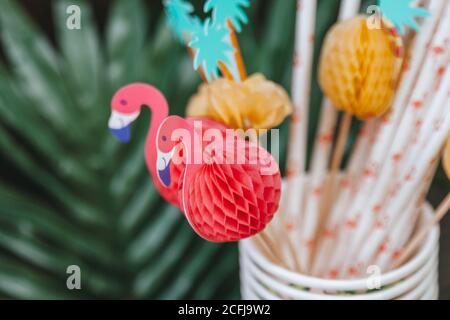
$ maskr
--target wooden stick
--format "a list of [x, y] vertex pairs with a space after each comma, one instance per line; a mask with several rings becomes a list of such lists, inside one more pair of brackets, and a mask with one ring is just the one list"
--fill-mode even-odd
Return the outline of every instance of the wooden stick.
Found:
[[238, 68], [239, 74], [241, 81], [243, 81], [247, 79], [247, 74], [244, 62], [239, 44], [238, 40], [232, 21], [228, 18], [227, 23], [227, 24], [230, 30], [231, 43], [235, 49], [235, 60]]
[[353, 117], [351, 113], [347, 112], [344, 115], [337, 140], [335, 150], [334, 149], [331, 165], [330, 174], [335, 176], [339, 171], [340, 166], [344, 154], [345, 144], [346, 144], [351, 125]]
[[263, 231], [259, 233], [259, 235], [261, 238], [267, 245], [271, 251], [277, 259], [281, 265], [287, 268], [288, 268], [287, 264], [285, 263], [283, 258], [278, 248], [270, 236], [264, 231]]
[[272, 263], [277, 264], [277, 259], [268, 246], [264, 240], [258, 235], [257, 235], [253, 237], [253, 239], [255, 242], [255, 243], [263, 255], [265, 255], [267, 259], [271, 261]]
[[288, 247], [289, 250], [292, 256], [294, 264], [294, 268], [298, 273], [302, 272], [300, 260], [298, 254], [291, 236], [289, 230], [287, 229], [287, 225], [283, 214], [284, 211], [278, 213], [281, 225], [282, 225], [282, 231], [286, 233], [281, 237], [286, 240]]
[[235, 80], [234, 77], [226, 65], [226, 64], [221, 61], [219, 61], [218, 65], [224, 77], [229, 80], [233, 81]]
[[422, 244], [428, 233], [432, 230], [434, 226], [440, 222], [450, 210], [450, 192], [439, 206], [433, 219], [429, 222], [427, 226], [425, 227], [416, 235], [405, 249], [401, 255], [395, 262], [392, 266], [392, 269], [395, 269], [399, 267], [408, 260], [413, 252]]
[[269, 259], [287, 269], [289, 269], [289, 268], [282, 257], [276, 246], [270, 237], [267, 235], [265, 231], [262, 231], [254, 237], [260, 244], [260, 246], [266, 254], [266, 255]]

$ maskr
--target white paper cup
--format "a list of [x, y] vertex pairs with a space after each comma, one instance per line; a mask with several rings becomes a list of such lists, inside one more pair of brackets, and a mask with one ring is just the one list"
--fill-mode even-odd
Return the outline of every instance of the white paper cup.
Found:
[[431, 300], [435, 293], [438, 289], [438, 254], [433, 259], [434, 263], [434, 267], [425, 278], [424, 280], [419, 283], [417, 287], [412, 290], [408, 293], [407, 293], [398, 299], [403, 300]]
[[315, 293], [299, 289], [278, 281], [272, 278], [250, 262], [247, 257], [242, 258], [243, 265], [246, 269], [245, 273], [246, 281], [250, 287], [249, 290], [253, 290], [254, 294], [259, 298], [272, 300], [285, 298], [290, 299], [315, 300], [320, 299], [334, 300], [338, 299], [343, 300], [386, 300], [395, 299], [407, 292], [412, 291], [410, 298], [418, 299], [422, 297], [426, 288], [432, 286], [432, 280], [434, 276], [437, 264], [437, 255], [435, 255], [432, 260], [428, 261], [424, 266], [410, 277], [391, 287], [371, 293], [357, 294], [336, 295]]
[[435, 288], [436, 277], [435, 277], [434, 273], [430, 273], [419, 285], [408, 293], [399, 298], [399, 300], [424, 300], [431, 299], [431, 297], [434, 294]]
[[[367, 279], [347, 280], [340, 280], [322, 279], [303, 275], [273, 264], [262, 255], [250, 239], [243, 240], [240, 244], [241, 276], [242, 298], [247, 299], [349, 299], [353, 300], [366, 299], [420, 299], [424, 297], [436, 297], [438, 255], [439, 247], [438, 241], [439, 235], [439, 228], [435, 227], [430, 233], [422, 246], [411, 260], [398, 269], [386, 273], [380, 276], [381, 290], [369, 292], [367, 288]], [[422, 219], [422, 223], [426, 223], [434, 213], [428, 204], [424, 209], [425, 219]]]

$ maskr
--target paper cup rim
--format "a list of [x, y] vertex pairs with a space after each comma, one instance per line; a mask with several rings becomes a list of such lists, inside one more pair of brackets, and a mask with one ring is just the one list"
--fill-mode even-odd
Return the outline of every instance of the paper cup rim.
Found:
[[[437, 251], [430, 260], [425, 263], [425, 265], [410, 277], [388, 288], [377, 291], [361, 293], [347, 294], [337, 294], [315, 293], [291, 287], [289, 285], [282, 283], [266, 274], [255, 265], [251, 265], [250, 261], [244, 261], [245, 267], [245, 280], [247, 284], [253, 287], [253, 291], [255, 291], [265, 299], [280, 299], [280, 297], [274, 295], [270, 289], [282, 296], [286, 296], [293, 299], [318, 300], [388, 300], [397, 298], [408, 293], [418, 287], [422, 281], [428, 280], [428, 275], [433, 273], [437, 268], [438, 255]], [[243, 259], [250, 259], [248, 256]]]
[[[265, 270], [285, 281], [302, 286], [303, 287], [334, 291], [352, 291], [363, 290], [367, 288], [367, 278], [346, 280], [330, 279], [324, 279], [300, 274], [277, 265], [269, 261], [259, 252], [250, 239], [245, 239], [240, 242], [239, 246], [243, 254], [248, 254], [253, 261]], [[416, 255], [400, 268], [393, 270], [381, 275], [381, 285], [384, 286], [398, 281], [406, 277], [413, 272], [420, 268], [432, 254], [438, 245], [439, 227], [435, 226], [432, 230]], [[432, 216], [433, 210], [429, 204], [424, 204], [424, 214], [427, 222]]]
[[[428, 274], [421, 283], [420, 283], [414, 288], [409, 292], [405, 293], [402, 297], [398, 298], [401, 300], [415, 300], [420, 299], [428, 295], [430, 295], [434, 292], [435, 288], [435, 284], [437, 279], [437, 270], [433, 270], [433, 271]], [[437, 269], [437, 265], [434, 267]]]

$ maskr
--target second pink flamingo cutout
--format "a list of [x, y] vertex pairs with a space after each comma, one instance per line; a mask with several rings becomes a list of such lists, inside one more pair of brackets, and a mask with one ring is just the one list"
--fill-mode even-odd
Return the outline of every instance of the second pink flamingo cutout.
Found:
[[[112, 113], [109, 122], [110, 131], [120, 140], [126, 143], [130, 138], [130, 127], [133, 121], [137, 119], [143, 106], [150, 107], [152, 118], [145, 148], [146, 163], [156, 188], [167, 201], [181, 209], [189, 223], [197, 234], [208, 241], [217, 242], [237, 241], [254, 235], [263, 230], [273, 217], [278, 208], [281, 192], [281, 176], [277, 165], [271, 154], [257, 144], [234, 135], [232, 139], [227, 138], [227, 128], [220, 123], [207, 119], [184, 119], [177, 116], [169, 116], [168, 104], [162, 93], [150, 85], [137, 83], [126, 86], [118, 91], [112, 99]], [[212, 140], [204, 138], [203, 133], [213, 128], [216, 135]]]

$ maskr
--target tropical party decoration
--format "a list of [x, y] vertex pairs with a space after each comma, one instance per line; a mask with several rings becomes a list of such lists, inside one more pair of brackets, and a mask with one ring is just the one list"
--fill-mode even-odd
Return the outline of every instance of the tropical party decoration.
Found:
[[[249, 23], [244, 8], [251, 6], [249, 0], [207, 0], [204, 5], [204, 13], [212, 13], [212, 18], [206, 18], [202, 28], [193, 28], [186, 32], [192, 35], [191, 40], [187, 43], [193, 53], [194, 67], [203, 76], [206, 83], [201, 86], [198, 93], [190, 100], [187, 110], [187, 116], [208, 117], [236, 129], [270, 129], [280, 124], [292, 111], [292, 107], [285, 89], [269, 81], [262, 75], [256, 74], [247, 79], [247, 74], [236, 35], [235, 30], [240, 33], [243, 24]], [[172, 3], [166, 2], [167, 12], [183, 12], [180, 23], [172, 22], [176, 33], [179, 25], [189, 25], [183, 22], [193, 19], [185, 17], [192, 13], [192, 7], [176, 2]], [[177, 15], [168, 15], [168, 20], [176, 20]], [[173, 6], [180, 6], [180, 8], [173, 8]]]
[[385, 19], [389, 21], [396, 27], [400, 34], [405, 35], [405, 29], [404, 25], [408, 26], [415, 30], [415, 31], [419, 31], [419, 26], [415, 20], [415, 18], [420, 17], [425, 17], [429, 16], [429, 11], [424, 8], [418, 7], [413, 7], [413, 0], [379, 0], [380, 10]]
[[[204, 7], [205, 13], [212, 12], [212, 18], [206, 18], [204, 23], [197, 17], [192, 17], [193, 8], [191, 4], [181, 0], [166, 0], [165, 5], [169, 23], [179, 38], [183, 39], [192, 52], [194, 63], [194, 69], [199, 71], [200, 74], [205, 77], [208, 83], [219, 76], [218, 71], [220, 69], [223, 75], [228, 78], [240, 81], [246, 79], [246, 73], [238, 41], [234, 30], [241, 31], [241, 23], [247, 23], [248, 19], [245, 12], [241, 7], [248, 7], [251, 3], [246, 0], [232, 0], [228, 1], [218, 0], [206, 1]], [[202, 66], [207, 69], [200, 68]]]
[[238, 83], [231, 80], [221, 78], [216, 80], [209, 84], [203, 84], [200, 88], [198, 93], [190, 99], [187, 109], [187, 115], [193, 117], [209, 116], [214, 120], [223, 123], [229, 127], [239, 129], [264, 129], [276, 127], [292, 112], [292, 105], [289, 97], [284, 89], [280, 86], [268, 80], [261, 74], [254, 74], [242, 82]]
[[[115, 94], [112, 100], [112, 112], [109, 124], [112, 133], [122, 141], [129, 139], [129, 129], [132, 122], [139, 116], [142, 106], [147, 106], [151, 109], [152, 117], [145, 150], [146, 162], [154, 183], [161, 195], [184, 212], [186, 218], [197, 234], [208, 241], [221, 242], [237, 241], [254, 235], [263, 230], [277, 211], [281, 193], [281, 178], [278, 166], [270, 154], [257, 144], [246, 140], [237, 135], [230, 139], [226, 132], [226, 127], [209, 119], [185, 119], [175, 116], [168, 116], [169, 110], [165, 97], [154, 87], [144, 84], [132, 84], [124, 87]], [[203, 128], [215, 130], [216, 136], [212, 142], [204, 142], [202, 130], [195, 129], [199, 125]], [[178, 131], [186, 134], [173, 137]], [[195, 160], [200, 153], [200, 161]], [[195, 143], [200, 140], [200, 146]]]
[[225, 27], [217, 27], [217, 25], [213, 25], [210, 19], [206, 19], [203, 30], [194, 34], [194, 38], [189, 45], [195, 52], [194, 65], [194, 69], [198, 71], [201, 66], [208, 82], [219, 77], [219, 69], [220, 64], [229, 65], [231, 62], [231, 57], [234, 53], [235, 50], [232, 45], [227, 39], [230, 31]]
[[[234, 29], [241, 30], [241, 23], [247, 23], [247, 17], [241, 7], [249, 7], [249, 1], [206, 1], [204, 8], [205, 12], [212, 12], [212, 18], [206, 18], [199, 29], [197, 24], [198, 18], [191, 16], [193, 8], [188, 2], [168, 0], [165, 4], [169, 22], [178, 36], [187, 41], [194, 59], [194, 69], [199, 71], [207, 83], [202, 86], [198, 95], [192, 99], [186, 119], [170, 115], [167, 101], [159, 91], [150, 85], [140, 83], [126, 86], [119, 90], [112, 99], [112, 111], [109, 126], [113, 134], [121, 141], [130, 140], [130, 124], [138, 118], [142, 106], [150, 106], [152, 117], [145, 152], [146, 163], [156, 188], [167, 201], [181, 209], [194, 231], [203, 238], [212, 242], [223, 242], [236, 241], [260, 233], [272, 219], [278, 208], [281, 192], [281, 177], [277, 163], [270, 154], [256, 143], [239, 134], [229, 135], [229, 128], [261, 128], [266, 125], [270, 127], [277, 125], [289, 114], [291, 107], [287, 94], [279, 87], [259, 74], [247, 79]], [[215, 139], [204, 141], [203, 137], [213, 131]]]
[[[156, 191], [142, 171], [145, 165], [141, 153], [146, 131], [145, 113], [125, 109], [131, 100], [119, 99], [111, 116], [110, 126], [116, 136], [125, 141], [135, 135], [134, 144], [121, 148], [106, 135], [105, 122], [109, 109], [97, 107], [127, 79], [155, 84], [173, 100], [170, 112], [180, 114], [185, 106], [178, 100], [194, 91], [195, 81], [185, 82], [182, 54], [167, 38], [165, 24], [157, 23], [148, 31], [149, 22], [143, 1], [112, 0], [103, 37], [97, 32], [88, 1], [76, 1], [83, 11], [83, 29], [76, 32], [66, 30], [66, 8], [74, 1], [64, 0], [52, 1], [54, 24], [56, 33], [55, 46], [27, 16], [20, 1], [4, 0], [0, 12], [1, 40], [7, 62], [1, 66], [0, 132], [2, 156], [0, 258], [1, 298], [50, 299], [72, 298], [93, 299], [115, 298], [172, 299], [239, 298], [238, 267], [234, 246], [211, 245], [199, 239], [176, 208], [161, 202], [157, 190], [177, 207], [182, 207], [182, 187], [174, 185], [185, 175], [184, 146], [180, 143], [167, 155], [164, 144], [148, 139], [146, 150], [159, 148], [162, 154], [154, 166]], [[268, 234], [279, 258], [253, 245], [250, 255], [242, 253], [243, 297], [299, 298], [342, 295], [337, 298], [361, 297], [354, 287], [340, 292], [328, 278], [367, 278], [367, 264], [379, 266], [386, 276], [423, 225], [418, 223], [438, 160], [437, 156], [449, 134], [448, 94], [450, 87], [448, 66], [450, 17], [449, 0], [413, 1], [423, 4], [431, 13], [428, 19], [417, 19], [421, 33], [410, 32], [404, 39], [411, 59], [406, 61], [391, 110], [382, 117], [364, 122], [355, 142], [344, 172], [320, 244], [293, 237], [295, 251], [285, 250], [284, 236], [304, 235], [310, 226], [305, 220], [318, 217], [316, 208], [305, 210], [312, 201], [320, 201], [323, 191], [322, 177], [328, 174], [329, 152], [334, 144], [337, 110], [325, 98], [313, 147], [310, 175], [319, 167], [319, 185], [309, 178], [304, 188], [283, 189], [283, 193], [299, 200], [293, 215], [287, 216], [284, 202], [264, 232], [242, 243], [240, 249]], [[296, 110], [292, 123], [299, 123], [303, 130], [293, 130], [287, 145], [295, 145], [291, 153], [307, 155], [308, 143], [293, 144], [299, 135], [311, 136], [315, 127], [307, 118], [316, 119], [320, 94], [314, 89], [311, 95], [313, 108], [309, 107], [314, 41], [335, 17], [323, 12], [334, 12], [341, 4], [340, 19], [346, 20], [355, 16], [361, 9], [359, 0], [320, 1], [316, 24], [316, 0], [298, 0], [296, 53], [274, 49], [274, 45], [285, 49], [290, 46], [291, 37], [268, 37], [265, 42], [246, 42], [247, 52], [265, 51], [258, 59], [280, 81], [286, 79], [292, 65], [294, 71], [293, 92]], [[277, 36], [294, 24], [294, 1], [264, 1], [251, 13], [262, 17], [258, 27]], [[70, 264], [81, 265], [83, 290], [68, 291], [61, 283], [61, 272]], [[379, 289], [366, 291], [366, 281], [359, 281], [364, 298], [379, 297], [406, 287], [407, 282], [398, 278]], [[419, 297], [420, 289], [431, 287], [427, 279], [435, 279], [436, 272], [410, 272], [417, 285], [411, 292], [396, 298]], [[316, 288], [309, 283], [310, 277], [283, 277], [282, 267], [321, 278]], [[312, 248], [319, 253], [310, 269], [303, 259], [304, 248]], [[434, 196], [448, 192], [448, 181], [435, 179]], [[226, 127], [221, 120], [202, 119], [202, 129]], [[420, 270], [437, 262], [437, 241]], [[307, 168], [300, 162], [292, 162], [287, 173], [298, 173], [303, 174]], [[190, 11], [184, 12], [193, 19], [192, 29], [203, 31], [203, 22]], [[249, 79], [231, 74], [232, 85]], [[180, 40], [190, 42], [192, 32], [181, 32]], [[80, 57], [72, 47], [90, 48]], [[300, 255], [301, 269], [294, 267], [296, 251]], [[164, 170], [168, 156], [172, 156], [170, 171]], [[283, 279], [263, 276], [273, 274], [275, 269]], [[212, 157], [211, 150], [206, 146], [199, 148]], [[444, 205], [436, 210], [436, 217], [442, 216]], [[197, 200], [187, 211], [196, 212]], [[130, 123], [140, 118], [131, 132]], [[259, 15], [266, 7], [268, 14]], [[152, 11], [152, 19], [160, 16]]]
[[[328, 33], [322, 48], [319, 70], [319, 82], [325, 97], [322, 104], [320, 120], [311, 162], [310, 185], [302, 186], [301, 178], [306, 172], [307, 154], [308, 100], [300, 98], [302, 93], [310, 91], [310, 70], [313, 63], [310, 57], [313, 46], [307, 42], [314, 36], [316, 1], [299, 0], [298, 4], [293, 89], [299, 121], [293, 121], [290, 140], [289, 160], [288, 199], [287, 203], [289, 224], [295, 226], [295, 234], [298, 238], [301, 264], [303, 272], [329, 272], [328, 276], [335, 277], [354, 274], [357, 268], [347, 262], [340, 264], [336, 262], [346, 258], [345, 244], [353, 240], [348, 232], [339, 247], [334, 246], [339, 232], [344, 233], [345, 227], [358, 229], [351, 257], [358, 256], [360, 245], [373, 222], [380, 225], [381, 215], [375, 215], [379, 220], [361, 217], [368, 208], [374, 207], [374, 213], [382, 212], [386, 215], [383, 192], [378, 192], [377, 200], [368, 205], [362, 200], [352, 203], [351, 199], [355, 194], [360, 199], [366, 199], [376, 185], [369, 183], [376, 180], [385, 166], [382, 160], [395, 131], [395, 125], [399, 125], [403, 107], [407, 102], [410, 88], [414, 86], [416, 78], [410, 74], [418, 71], [417, 62], [424, 57], [423, 49], [411, 49], [407, 53], [414, 56], [414, 62], [404, 60], [404, 40], [409, 42], [414, 35], [421, 46], [429, 47], [430, 37], [424, 45], [424, 40], [434, 29], [425, 18], [417, 22], [428, 25], [423, 35], [411, 34], [409, 38], [402, 38], [397, 26], [385, 16], [379, 28], [373, 28], [364, 16], [357, 15], [361, 5], [360, 1], [346, 0], [341, 2], [339, 21]], [[358, 138], [341, 180], [338, 176], [346, 146], [351, 146], [347, 138], [352, 124], [356, 127], [361, 124], [352, 121], [354, 116], [364, 121]], [[439, 15], [443, 5], [433, 0], [429, 8]], [[398, 91], [401, 70], [408, 76]], [[301, 191], [300, 197], [293, 193], [300, 188], [306, 188], [306, 195]], [[338, 250], [330, 262], [327, 257], [333, 249]], [[392, 6], [383, 6], [382, 12], [392, 10], [398, 2]], [[397, 161], [406, 149], [402, 149], [402, 153], [398, 152], [392, 156]], [[372, 147], [377, 138], [385, 143]], [[336, 109], [345, 112], [340, 118]], [[388, 185], [387, 176], [381, 181]], [[373, 149], [369, 159], [365, 155]], [[419, 96], [424, 91], [419, 91], [413, 96]], [[395, 100], [396, 110], [391, 109]], [[403, 10], [404, 14], [410, 14], [409, 10]], [[409, 70], [411, 63], [415, 69]], [[304, 212], [298, 209], [307, 207]], [[327, 262], [332, 265], [326, 269]], [[383, 188], [381, 182], [377, 188]]]
[[365, 15], [338, 23], [328, 33], [322, 48], [319, 72], [319, 81], [324, 94], [329, 98], [336, 108], [349, 113], [363, 120], [383, 115], [390, 107], [395, 90], [395, 83], [399, 73], [398, 54], [392, 50], [393, 45], [389, 33], [382, 29], [368, 29]]
[[[209, 0], [205, 2], [204, 9], [205, 13], [212, 12], [213, 23], [218, 26], [227, 27], [230, 32], [230, 40], [235, 50], [234, 58], [238, 74], [234, 78], [243, 81], [247, 76], [244, 63], [240, 49], [239, 43], [236, 34], [236, 32], [240, 33], [242, 29], [242, 24], [248, 24], [248, 18], [243, 8], [250, 6], [250, 0]], [[225, 71], [225, 76], [229, 77]]]
[[[414, 188], [425, 188], [433, 167], [431, 159], [448, 127], [436, 127], [436, 135], [430, 138], [427, 131], [418, 133], [416, 144], [423, 144], [427, 138], [432, 142], [420, 158], [421, 168], [410, 167], [413, 157], [403, 161], [405, 169], [379, 164], [385, 171], [373, 173], [364, 163], [366, 159], [362, 146], [370, 141], [362, 135], [355, 146], [355, 157], [342, 181], [338, 176], [348, 136], [354, 117], [365, 122], [363, 129], [372, 125], [378, 131], [371, 133], [373, 141], [381, 134], [380, 142], [389, 139], [391, 133], [384, 133], [390, 122], [390, 115], [400, 117], [399, 105], [405, 105], [399, 99], [407, 99], [407, 94], [398, 95], [398, 85], [404, 91], [414, 83], [414, 76], [406, 77], [406, 82], [400, 82], [400, 72], [418, 72], [419, 68], [416, 61], [412, 70], [404, 68], [404, 24], [417, 29], [413, 17], [425, 16], [424, 11], [405, 10], [402, 15], [393, 15], [393, 10], [402, 6], [382, 6], [384, 18], [381, 29], [371, 29], [365, 16], [354, 14], [347, 19], [350, 1], [346, 1], [341, 21], [331, 28], [324, 41], [318, 69], [319, 84], [326, 97], [326, 105], [344, 112], [332, 154], [320, 160], [329, 171], [325, 172], [321, 188], [306, 186], [305, 190], [319, 199], [317, 207], [308, 207], [305, 216], [309, 245], [302, 241], [300, 258], [296, 256], [295, 240], [289, 233], [296, 228], [282, 220], [280, 229], [266, 228], [277, 212], [281, 196], [281, 176], [273, 156], [254, 142], [236, 133], [232, 140], [227, 139], [229, 129], [268, 129], [278, 125], [292, 112], [292, 105], [284, 89], [257, 73], [247, 77], [236, 35], [248, 21], [243, 9], [249, 5], [249, 1], [206, 1], [203, 8], [206, 14], [212, 14], [203, 21], [193, 16], [192, 7], [182, 2], [167, 2], [169, 18], [174, 28], [179, 30], [192, 54], [194, 69], [203, 74], [205, 82], [187, 104], [187, 119], [169, 115], [168, 106], [163, 95], [153, 87], [145, 84], [133, 84], [120, 89], [113, 98], [110, 127], [119, 139], [126, 140], [130, 138], [129, 124], [138, 117], [141, 106], [145, 105], [151, 108], [153, 116], [146, 151], [147, 165], [158, 191], [171, 203], [181, 209], [193, 230], [205, 240], [213, 242], [237, 241], [256, 235], [255, 240], [261, 250], [276, 263], [295, 270], [336, 277], [341, 274], [353, 277], [361, 272], [358, 268], [379, 254], [380, 265], [386, 266], [391, 262], [401, 264], [438, 220], [444, 216], [450, 203], [447, 197], [439, 208], [433, 224], [421, 231], [405, 250], [399, 250], [408, 242], [398, 239], [395, 245], [401, 258], [388, 259], [376, 251], [376, 246], [388, 245], [382, 241], [388, 229], [380, 220], [380, 211], [386, 216], [390, 214], [380, 201], [392, 206], [393, 218], [403, 210], [409, 214], [417, 212], [407, 204], [408, 192]], [[332, 249], [336, 226], [340, 223], [341, 216], [346, 218], [344, 225], [353, 226], [355, 232], [344, 230], [342, 235], [354, 238], [348, 253], [342, 251], [345, 238], [341, 238], [336, 250], [335, 260], [340, 261], [342, 255], [363, 260], [356, 266], [346, 260], [342, 262], [326, 261], [326, 251]], [[353, 212], [363, 212], [365, 195], [351, 184], [360, 183], [352, 179], [360, 173], [363, 177], [360, 188], [377, 187], [374, 196], [369, 196], [367, 200], [376, 212], [359, 225]], [[402, 140], [406, 133], [400, 133], [394, 140], [393, 149], [385, 152], [378, 145], [376, 153], [370, 155], [371, 165], [383, 153], [400, 163], [408, 144]], [[410, 114], [411, 109], [405, 108], [406, 123], [398, 131], [412, 132], [412, 120], [419, 122], [425, 113]], [[432, 116], [438, 116], [445, 97], [440, 90], [436, 101], [428, 107]], [[378, 226], [369, 236], [370, 242], [360, 255], [358, 249], [373, 222]], [[450, 78], [447, 74], [441, 82], [427, 75], [429, 82], [446, 87]], [[396, 198], [395, 193], [404, 180], [413, 182], [404, 186], [404, 196]], [[223, 161], [223, 159], [240, 154], [245, 163]], [[214, 139], [203, 141], [204, 131], [215, 130]], [[289, 250], [281, 250], [277, 244], [277, 237], [288, 245]], [[372, 184], [364, 178], [379, 176], [380, 180]], [[307, 76], [307, 70], [301, 70], [294, 78]], [[310, 40], [304, 33], [299, 41], [305, 44]], [[435, 45], [441, 40], [440, 33], [429, 46]], [[422, 196], [413, 196], [415, 203], [421, 203]], [[284, 259], [284, 252], [292, 252], [292, 257]], [[334, 138], [327, 136], [327, 143], [332, 144]], [[357, 198], [354, 205], [350, 200], [354, 194]], [[201, 153], [200, 162], [196, 161], [197, 152]], [[273, 168], [269, 173], [262, 173], [266, 168]], [[299, 201], [309, 200], [303, 194]], [[330, 127], [333, 122], [331, 118], [326, 120]], [[315, 212], [316, 218], [306, 217]], [[176, 24], [177, 15], [183, 18]], [[294, 61], [300, 59], [298, 51]], [[395, 99], [396, 109], [391, 111]], [[307, 21], [308, 26], [313, 26], [312, 21]], [[416, 44], [426, 41], [425, 37]], [[420, 150], [414, 145], [412, 150]]]
[[248, 24], [248, 17], [242, 7], [250, 7], [250, 0], [206, 0], [204, 7], [204, 12], [208, 13], [212, 10], [212, 16], [214, 23], [219, 25], [226, 26], [230, 22], [233, 27], [239, 34], [242, 30], [242, 24]]
[[227, 26], [229, 20], [234, 29], [238, 32], [242, 32], [242, 24], [248, 24], [248, 19], [247, 15], [242, 7], [250, 7], [250, 0], [208, 0], [205, 2], [204, 11], [207, 13], [212, 11], [212, 16], [215, 22], [223, 26]]
[[168, 22], [171, 27], [182, 43], [187, 39], [191, 39], [193, 31], [198, 29], [198, 28], [201, 23], [199, 19], [191, 15], [194, 10], [192, 4], [184, 0], [164, 0], [165, 9], [167, 17]]
[[[332, 203], [336, 177], [342, 162], [345, 146], [351, 125], [353, 116], [365, 120], [381, 116], [389, 110], [394, 96], [402, 60], [403, 51], [396, 49], [402, 46], [395, 42], [389, 30], [383, 29], [369, 29], [365, 15], [361, 15], [348, 20], [339, 22], [333, 26], [327, 35], [322, 49], [319, 68], [319, 83], [325, 95], [337, 109], [345, 111], [337, 138], [336, 146], [331, 157], [330, 171], [320, 206], [319, 221], [325, 221], [329, 213]], [[324, 228], [323, 223], [318, 225], [317, 237], [322, 233]]]

